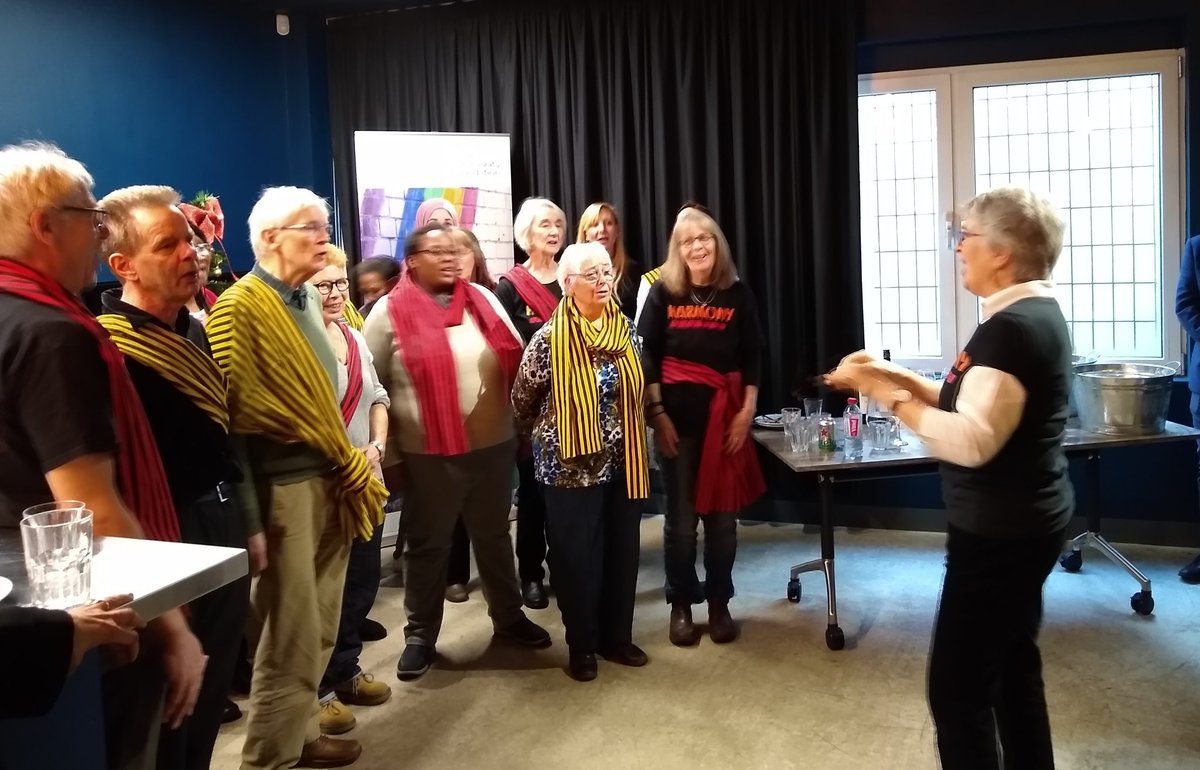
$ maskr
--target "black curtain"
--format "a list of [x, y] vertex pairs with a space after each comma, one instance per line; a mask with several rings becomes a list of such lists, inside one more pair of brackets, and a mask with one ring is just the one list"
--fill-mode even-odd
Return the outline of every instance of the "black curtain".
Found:
[[328, 32], [329, 83], [337, 194], [345, 242], [358, 242], [352, 135], [357, 129], [505, 133], [511, 134], [514, 205], [532, 194], [550, 197], [566, 210], [570, 240], [579, 214], [593, 200], [608, 200], [618, 207], [628, 251], [648, 269], [662, 262], [676, 211], [687, 198], [702, 202], [712, 211], [728, 237], [741, 275], [756, 293], [768, 341], [761, 401], [763, 409], [785, 404], [796, 387], [810, 388], [813, 377], [862, 344], [858, 196], [855, 4], [837, 0], [610, 0], [606, 3], [533, 0], [477, 0], [471, 3], [330, 20]]

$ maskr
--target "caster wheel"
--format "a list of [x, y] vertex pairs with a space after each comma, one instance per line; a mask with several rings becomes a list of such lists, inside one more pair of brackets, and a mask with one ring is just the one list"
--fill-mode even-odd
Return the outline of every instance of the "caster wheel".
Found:
[[1131, 607], [1138, 615], [1148, 616], [1154, 611], [1154, 601], [1150, 592], [1146, 591], [1141, 591], [1132, 595], [1130, 601]]
[[831, 650], [835, 651], [844, 649], [845, 643], [845, 638], [842, 629], [838, 626], [828, 626], [825, 634], [827, 647]]
[[1060, 557], [1059, 563], [1066, 571], [1074, 573], [1080, 571], [1082, 564], [1082, 555], [1080, 551], [1072, 551]]
[[793, 579], [788, 582], [787, 589], [787, 598], [789, 602], [798, 603], [801, 597], [801, 588], [798, 579]]

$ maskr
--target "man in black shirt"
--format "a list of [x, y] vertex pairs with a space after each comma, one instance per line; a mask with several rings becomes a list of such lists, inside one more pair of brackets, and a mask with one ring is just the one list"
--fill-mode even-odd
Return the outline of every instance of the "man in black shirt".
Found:
[[[54, 499], [84, 500], [93, 513], [95, 535], [170, 537], [177, 527], [170, 501], [158, 494], [165, 486], [157, 456], [147, 450], [145, 418], [115, 349], [77, 297], [94, 280], [99, 243], [105, 234], [104, 213], [96, 208], [91, 176], [81, 164], [50, 145], [30, 144], [0, 148], [0, 501], [3, 525], [16, 526], [24, 507]], [[158, 653], [152, 656], [161, 664], [168, 691], [164, 721], [181, 722], [195, 704], [205, 662], [203, 650], [178, 609], [151, 622], [147, 631]], [[154, 713], [105, 713], [110, 766], [119, 766], [155, 744]]]
[[[259, 571], [265, 559], [265, 539], [260, 530], [247, 537], [247, 525], [235, 505], [231, 482], [240, 479], [229, 445], [225, 379], [213, 360], [202, 325], [190, 316], [185, 303], [198, 292], [200, 278], [189, 226], [179, 207], [179, 195], [169, 187], [141, 186], [116, 190], [99, 203], [108, 216], [109, 233], [103, 245], [110, 268], [123, 285], [101, 297], [105, 314], [99, 318], [123, 353], [155, 436], [178, 515], [182, 540], [192, 543], [249, 549], [253, 571]], [[193, 601], [189, 620], [210, 659], [194, 714], [177, 730], [163, 731], [158, 748], [159, 766], [200, 770], [209, 767], [248, 612], [250, 575]]]

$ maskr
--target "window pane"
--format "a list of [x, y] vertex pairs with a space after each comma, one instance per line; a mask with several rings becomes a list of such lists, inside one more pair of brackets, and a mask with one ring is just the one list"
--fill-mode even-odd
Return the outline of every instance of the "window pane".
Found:
[[1028, 184], [1058, 206], [1067, 223], [1063, 255], [1053, 274], [1078, 353], [1094, 351], [1107, 356], [1161, 357], [1164, 349], [1164, 323], [1162, 307], [1162, 241], [1160, 75], [1082, 78], [1038, 84], [1006, 84], [973, 88], [976, 188], [981, 191], [1001, 183]]
[[944, 316], [938, 301], [943, 297], [937, 276], [941, 225], [938, 202], [936, 96], [934, 91], [897, 92], [859, 95], [864, 318], [866, 343], [870, 349], [890, 349], [896, 358], [942, 356], [940, 326]]

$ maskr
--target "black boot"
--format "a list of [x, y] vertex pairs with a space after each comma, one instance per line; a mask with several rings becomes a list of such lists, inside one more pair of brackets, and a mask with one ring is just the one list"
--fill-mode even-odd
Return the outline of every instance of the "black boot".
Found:
[[690, 646], [695, 644], [697, 640], [690, 604], [676, 602], [672, 606], [669, 629], [669, 638], [672, 644], [679, 646]]

